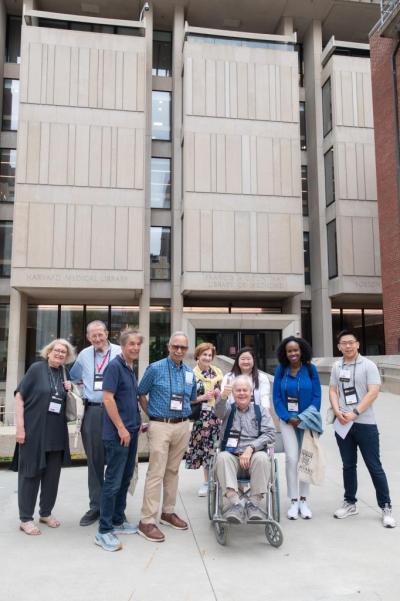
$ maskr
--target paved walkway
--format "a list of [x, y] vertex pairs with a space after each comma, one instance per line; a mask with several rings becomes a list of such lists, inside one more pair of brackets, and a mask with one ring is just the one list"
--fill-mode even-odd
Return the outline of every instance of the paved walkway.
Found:
[[[330, 426], [322, 439], [329, 459], [324, 487], [314, 488], [311, 501], [314, 517], [311, 521], [290, 522], [285, 518], [286, 498], [282, 499], [284, 543], [280, 549], [273, 549], [265, 539], [262, 528], [247, 526], [231, 527], [227, 547], [219, 547], [207, 517], [206, 500], [196, 497], [201, 473], [181, 468], [179, 499], [177, 511], [191, 523], [189, 532], [178, 532], [164, 526], [167, 541], [161, 544], [151, 543], [136, 535], [124, 538], [124, 549], [117, 553], [106, 553], [92, 543], [97, 527], [81, 528], [77, 524], [86, 507], [86, 467], [63, 469], [56, 514], [63, 524], [59, 530], [52, 530], [43, 525], [43, 535], [37, 538], [26, 536], [18, 530], [16, 488], [16, 474], [0, 470], [0, 600], [8, 601], [266, 601], [398, 601], [400, 593], [400, 527], [390, 530], [382, 528], [372, 486], [363, 464], [359, 470], [359, 515], [342, 521], [332, 519], [332, 512], [342, 500], [341, 470], [336, 446]], [[375, 405], [381, 432], [383, 463], [388, 475], [396, 515], [400, 520], [400, 455], [397, 422], [400, 398], [386, 392]], [[146, 464], [141, 464], [139, 484], [135, 496], [128, 499], [128, 516], [133, 521], [137, 519], [140, 508]], [[284, 464], [279, 456], [281, 487], [285, 493]]]

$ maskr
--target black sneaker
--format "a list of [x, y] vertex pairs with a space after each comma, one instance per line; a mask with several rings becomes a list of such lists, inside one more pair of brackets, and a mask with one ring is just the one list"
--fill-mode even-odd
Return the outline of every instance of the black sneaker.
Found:
[[96, 522], [99, 518], [101, 513], [97, 510], [90, 509], [84, 514], [79, 522], [80, 526], [87, 526], [91, 525]]

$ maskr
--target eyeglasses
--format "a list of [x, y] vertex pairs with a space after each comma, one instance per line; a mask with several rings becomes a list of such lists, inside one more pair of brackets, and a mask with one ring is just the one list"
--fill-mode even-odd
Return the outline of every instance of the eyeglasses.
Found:
[[55, 349], [54, 347], [53, 352], [56, 354], [62, 355], [66, 355], [67, 353], [67, 351], [63, 349]]
[[355, 341], [348, 341], [340, 342], [339, 345], [343, 347], [350, 346], [350, 347], [355, 345], [356, 343], [357, 345], [357, 341], [353, 340]]
[[184, 351], [188, 350], [188, 346], [178, 345], [171, 344], [170, 347], [173, 351], [177, 351], [180, 350]]

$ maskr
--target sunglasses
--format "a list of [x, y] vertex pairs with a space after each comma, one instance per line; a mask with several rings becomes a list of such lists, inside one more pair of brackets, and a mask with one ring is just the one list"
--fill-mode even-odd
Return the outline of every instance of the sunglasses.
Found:
[[180, 350], [184, 351], [188, 350], [188, 346], [178, 345], [171, 344], [170, 347], [173, 351], [177, 351]]

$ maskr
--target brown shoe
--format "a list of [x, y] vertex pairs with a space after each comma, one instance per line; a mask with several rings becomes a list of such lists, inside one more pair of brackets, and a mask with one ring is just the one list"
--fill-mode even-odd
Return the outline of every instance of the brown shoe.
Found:
[[165, 540], [165, 536], [157, 526], [153, 523], [149, 523], [147, 524], [140, 521], [138, 527], [138, 533], [145, 538], [150, 541], [155, 542], [162, 542]]
[[169, 525], [174, 528], [180, 530], [187, 530], [188, 528], [188, 524], [174, 513], [162, 513], [160, 519], [160, 523], [164, 524]]

